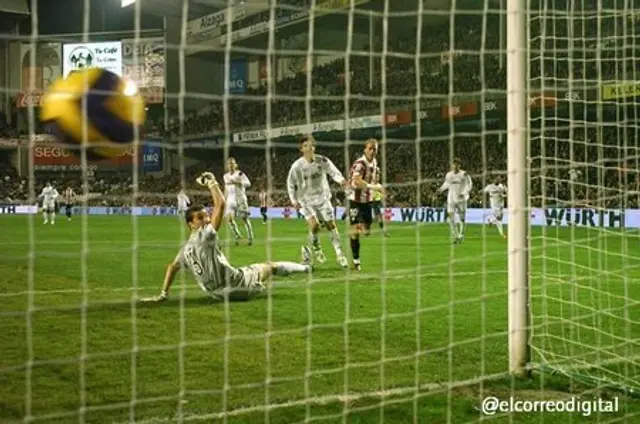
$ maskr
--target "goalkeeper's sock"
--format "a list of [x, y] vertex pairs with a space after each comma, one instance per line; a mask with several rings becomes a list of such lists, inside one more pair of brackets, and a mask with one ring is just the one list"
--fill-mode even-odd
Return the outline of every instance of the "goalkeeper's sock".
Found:
[[344, 255], [341, 247], [341, 242], [340, 235], [336, 227], [330, 231], [330, 238], [335, 252], [338, 257], [340, 257]]
[[496, 220], [495, 224], [497, 229], [498, 229], [499, 234], [504, 237], [503, 225], [501, 221]]
[[234, 234], [235, 238], [241, 238], [241, 235], [239, 229], [235, 220], [229, 222], [230, 227], [231, 227]]
[[274, 262], [274, 275], [278, 275], [283, 276], [289, 275], [293, 273], [305, 273], [310, 271], [311, 269], [310, 265], [301, 264], [292, 262], [283, 261], [281, 262]]
[[248, 219], [243, 223], [245, 224], [245, 228], [247, 232], [247, 236], [249, 241], [253, 240], [253, 236], [254, 236], [253, 232], [252, 225], [249, 219]]
[[360, 242], [359, 238], [351, 238], [350, 241], [351, 249], [352, 253], [352, 257], [354, 261], [354, 263], [359, 263], [360, 257]]

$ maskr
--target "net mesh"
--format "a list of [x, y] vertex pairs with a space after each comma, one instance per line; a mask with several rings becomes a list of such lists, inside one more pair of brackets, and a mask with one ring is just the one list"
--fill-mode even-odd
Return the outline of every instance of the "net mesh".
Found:
[[636, 79], [636, 22], [632, 5], [619, 3], [604, 6], [596, 2], [542, 2], [531, 13], [531, 88], [551, 107], [532, 116], [531, 155], [531, 207], [541, 209], [547, 224], [540, 233], [532, 229], [531, 246], [531, 306], [532, 332], [531, 345], [536, 363], [584, 380], [637, 392], [638, 366], [633, 330], [637, 317], [634, 312], [635, 286], [639, 276], [635, 262], [636, 231], [624, 228], [635, 226], [634, 209], [638, 207], [638, 134], [634, 94], [628, 91]]
[[[488, 419], [481, 409], [483, 398], [563, 399], [576, 394], [590, 399], [608, 388], [637, 391], [637, 233], [632, 230], [638, 198], [638, 152], [634, 100], [635, 24], [632, 1], [617, 1], [609, 8], [586, 0], [533, 2], [529, 6], [530, 238], [530, 366], [543, 372], [524, 382], [508, 376], [507, 251], [496, 225], [484, 225], [492, 212], [483, 188], [494, 181], [507, 182], [505, 5], [500, 2], [405, 2], [350, 0], [216, 2], [234, 12], [215, 16], [205, 2], [138, 1], [115, 14], [101, 2], [84, 1], [79, 36], [53, 35], [36, 30], [51, 23], [42, 2], [32, 2], [31, 30], [14, 42], [30, 47], [26, 59], [8, 72], [30, 76], [6, 89], [38, 94], [39, 43], [63, 44], [129, 40], [131, 74], [152, 72], [147, 41], [159, 24], [147, 15], [164, 16], [163, 105], [150, 101], [145, 135], [136, 144], [146, 155], [149, 138], [161, 145], [164, 163], [153, 172], [138, 158], [120, 163], [94, 163], [84, 154], [72, 165], [44, 152], [36, 104], [20, 104], [18, 122], [29, 135], [3, 158], [15, 165], [7, 185], [12, 205], [32, 205], [46, 180], [54, 180], [59, 189], [69, 184], [81, 195], [71, 218], [46, 227], [37, 215], [0, 216], [0, 279], [2, 360], [0, 364], [0, 421], [91, 422], [474, 422]], [[381, 215], [390, 221], [361, 237], [363, 272], [343, 271], [336, 265], [325, 229], [319, 233], [328, 259], [311, 276], [274, 278], [265, 294], [247, 302], [214, 302], [183, 271], [178, 275], [167, 302], [159, 305], [141, 304], [139, 298], [159, 292], [164, 272], [189, 233], [175, 210], [177, 192], [184, 189], [193, 202], [210, 206], [211, 199], [193, 183], [196, 175], [210, 169], [221, 182], [227, 158], [234, 157], [253, 183], [248, 193], [255, 239], [247, 246], [248, 228], [238, 219], [242, 240], [238, 243], [226, 221], [219, 232], [224, 252], [234, 266], [277, 260], [295, 261], [308, 236], [306, 225], [289, 203], [285, 183], [289, 166], [299, 155], [297, 137], [313, 132], [319, 153], [331, 159], [345, 175], [370, 136], [380, 140], [379, 163], [386, 192]], [[473, 178], [464, 243], [451, 244], [444, 197], [437, 192], [455, 156]], [[110, 22], [133, 18], [133, 34], [93, 34], [94, 10], [102, 11], [103, 30]], [[598, 422], [636, 422], [639, 410], [626, 396], [619, 412], [592, 417]], [[346, 207], [343, 194], [335, 185], [337, 222], [345, 252], [350, 248], [348, 217], [339, 220]], [[527, 415], [502, 411], [498, 420], [562, 422], [566, 414]], [[269, 215], [263, 224], [258, 209], [260, 191], [267, 192]], [[148, 81], [148, 97], [159, 87]]]

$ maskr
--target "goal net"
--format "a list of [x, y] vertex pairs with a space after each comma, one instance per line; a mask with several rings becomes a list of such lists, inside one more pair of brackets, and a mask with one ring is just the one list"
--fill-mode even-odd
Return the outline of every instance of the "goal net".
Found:
[[530, 88], [533, 95], [530, 104], [530, 195], [532, 229], [530, 236], [531, 337], [532, 361], [542, 368], [566, 374], [576, 381], [587, 382], [637, 393], [639, 377], [637, 337], [638, 260], [637, 211], [639, 198], [637, 96], [637, 16], [631, 4], [582, 1], [578, 2], [537, 2], [530, 15]]
[[[636, 61], [636, 18], [633, 1], [557, 0], [521, 1], [526, 24], [526, 71], [514, 76], [507, 11], [515, 1], [285, 0], [123, 0], [121, 9], [110, 2], [83, 0], [81, 22], [67, 20], [53, 2], [34, 2], [17, 35], [0, 42], [5, 61], [4, 119], [0, 114], [0, 255], [0, 422], [223, 422], [227, 423], [370, 422], [480, 422], [492, 417], [517, 422], [564, 422], [568, 415], [486, 409], [484, 399], [515, 400], [617, 399], [614, 411], [577, 410], [569, 417], [578, 423], [592, 412], [597, 422], [636, 422], [640, 409], [632, 398], [640, 389], [638, 359], [640, 225]], [[360, 212], [347, 200], [350, 190], [330, 181], [332, 210], [317, 225], [326, 263], [313, 252], [315, 269], [311, 274], [269, 277], [265, 292], [246, 302], [220, 302], [201, 290], [188, 269], [178, 272], [166, 301], [143, 303], [139, 299], [160, 294], [167, 268], [190, 235], [180, 210], [179, 192], [211, 211], [213, 199], [194, 180], [204, 171], [212, 171], [222, 185], [237, 187], [223, 177], [232, 157], [252, 184], [246, 188], [248, 220], [231, 208], [219, 228], [217, 242], [231, 266], [238, 267], [270, 261], [298, 262], [302, 245], [313, 244], [307, 217], [293, 207], [286, 184], [290, 167], [300, 156], [300, 139], [314, 136], [317, 155], [330, 159], [346, 178], [370, 138], [378, 141], [379, 182], [385, 188], [377, 216], [356, 242], [354, 221]], [[146, 131], [116, 157], [97, 163], [55, 143], [38, 122], [40, 98], [52, 81], [84, 66], [108, 66], [136, 81], [147, 102]], [[519, 142], [508, 122], [518, 110], [524, 113], [526, 181], [524, 205], [500, 207], [501, 186], [510, 187], [509, 202], [514, 198], [513, 145]], [[448, 193], [440, 190], [456, 158], [473, 182], [462, 222], [447, 223]], [[37, 196], [48, 181], [61, 193], [70, 186], [78, 195], [67, 219], [62, 196], [58, 216], [43, 215]], [[532, 379], [514, 379], [510, 374], [510, 344], [514, 331], [525, 336], [521, 350]], [[337, 264], [331, 233], [331, 213], [350, 266], [344, 270]], [[509, 272], [515, 254], [526, 253], [527, 273]], [[508, 217], [526, 210], [519, 240]], [[510, 327], [510, 312], [525, 311], [526, 325]], [[525, 102], [516, 105], [507, 83], [520, 87]], [[15, 15], [0, 14], [0, 23], [13, 28]], [[354, 252], [360, 253], [362, 271], [352, 269]], [[513, 286], [520, 287], [522, 304], [514, 304]]]

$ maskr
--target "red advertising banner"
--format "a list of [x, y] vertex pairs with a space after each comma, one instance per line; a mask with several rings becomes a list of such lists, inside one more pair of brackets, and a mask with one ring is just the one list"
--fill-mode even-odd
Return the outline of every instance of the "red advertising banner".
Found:
[[[75, 154], [63, 147], [50, 143], [45, 144], [38, 144], [33, 149], [33, 162], [36, 169], [41, 170], [81, 170], [81, 156]], [[133, 160], [139, 157], [135, 147], [125, 148], [123, 147], [120, 153], [116, 156], [109, 159], [98, 161], [94, 161], [88, 160], [88, 165], [95, 169], [96, 168], [104, 169], [129, 167], [133, 165]], [[77, 153], [81, 153], [79, 149]]]
[[401, 111], [393, 113], [386, 114], [385, 119], [385, 123], [384, 121], [385, 126], [404, 125], [409, 125], [412, 121], [412, 111], [408, 110], [404, 110], [406, 111]]
[[478, 111], [478, 106], [477, 102], [472, 102], [470, 103], [464, 103], [456, 105], [448, 106], [450, 105], [445, 105], [441, 107], [441, 118], [444, 119], [454, 118], [471, 117], [477, 115]]
[[39, 107], [42, 97], [44, 93], [42, 92], [28, 92], [24, 93], [18, 93], [16, 99], [16, 105], [18, 108], [35, 107]]

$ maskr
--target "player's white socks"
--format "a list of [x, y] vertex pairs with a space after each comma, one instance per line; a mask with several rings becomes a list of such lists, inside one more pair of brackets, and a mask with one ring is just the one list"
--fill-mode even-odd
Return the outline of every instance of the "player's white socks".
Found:
[[251, 222], [247, 219], [244, 223], [245, 224], [245, 228], [247, 232], [247, 236], [250, 241], [253, 240], [253, 236], [254, 236]]
[[236, 222], [235, 221], [230, 221], [229, 224], [236, 238], [241, 238], [241, 235], [238, 227]]
[[497, 220], [496, 219], [495, 224], [496, 226], [500, 235], [504, 237], [503, 226], [502, 222]]
[[275, 270], [275, 274], [283, 276], [289, 275], [293, 273], [305, 273], [310, 271], [310, 267], [311, 266], [292, 262], [283, 261], [283, 262], [274, 262]]
[[334, 229], [330, 231], [330, 238], [335, 252], [338, 257], [344, 256], [344, 254], [341, 247], [341, 242], [340, 235], [336, 227]]
[[450, 226], [451, 238], [455, 240], [456, 239], [458, 238], [457, 227], [457, 225], [453, 217], [449, 221]]
[[457, 231], [459, 239], [464, 237], [465, 223], [464, 221], [460, 221], [457, 223], [458, 227], [458, 231]]
[[48, 223], [48, 212], [43, 212], [43, 223], [46, 224]]
[[55, 225], [55, 214], [56, 216], [55, 212], [54, 212], [50, 214], [51, 218], [50, 218], [52, 226], [54, 223]]
[[310, 247], [314, 250], [321, 250], [321, 246], [319, 240], [318, 233], [313, 233], [315, 232], [310, 231], [308, 236], [309, 242]]

